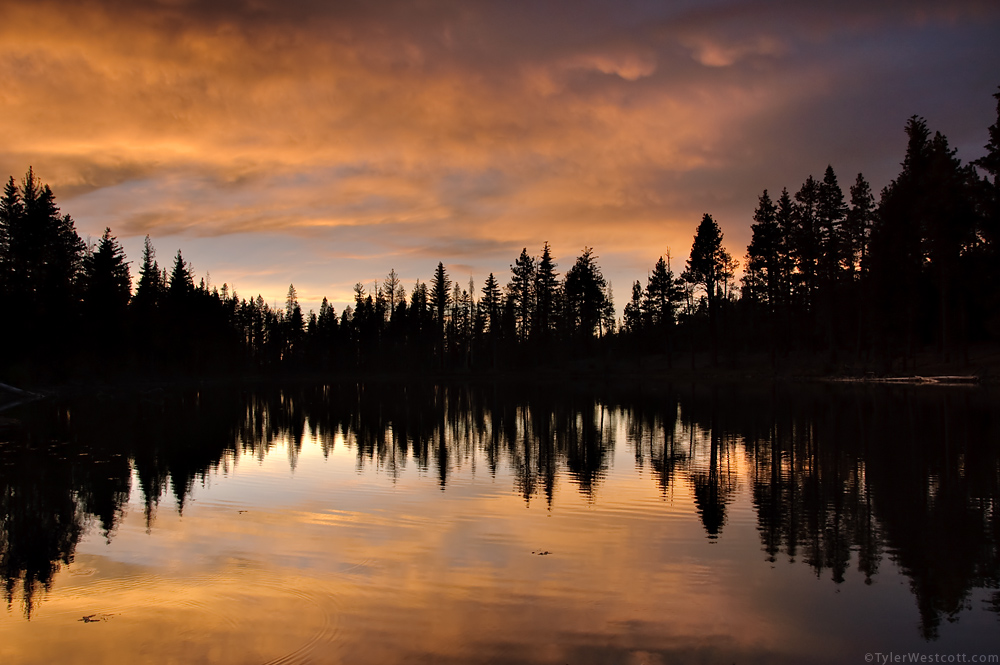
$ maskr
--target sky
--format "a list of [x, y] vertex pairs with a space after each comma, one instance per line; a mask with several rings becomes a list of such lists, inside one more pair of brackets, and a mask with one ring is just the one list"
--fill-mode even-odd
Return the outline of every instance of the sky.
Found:
[[170, 266], [179, 248], [199, 277], [281, 306], [292, 282], [306, 311], [327, 296], [339, 312], [352, 298], [356, 281], [371, 287], [393, 268], [409, 293], [415, 280], [428, 281], [440, 260], [454, 280], [479, 287], [491, 271], [503, 285], [522, 247], [537, 256], [547, 241], [563, 274], [585, 247], [593, 247], [621, 311], [635, 279], [643, 282], [659, 256], [670, 251], [674, 272], [682, 272], [696, 226], [705, 212], [719, 221], [729, 253], [742, 260], [759, 194], [797, 188], [832, 164], [845, 191], [861, 171], [877, 193], [898, 173], [905, 149], [904, 122], [915, 113], [945, 135], [964, 162], [980, 157], [998, 113], [992, 95], [1000, 84], [1000, 3], [984, 0], [813, 3], [770, 0], [485, 2], [481, 0], [341, 1], [319, 0], [42, 0], [29, 3], [0, 0], [0, 175], [22, 178], [29, 166], [52, 187], [62, 210], [75, 218], [80, 235], [98, 239], [106, 226], [123, 243], [136, 274], [144, 235], [150, 235], [160, 264]]

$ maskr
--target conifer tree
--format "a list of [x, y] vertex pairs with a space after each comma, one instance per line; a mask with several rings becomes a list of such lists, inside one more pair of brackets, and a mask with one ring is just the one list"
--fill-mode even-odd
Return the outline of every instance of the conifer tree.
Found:
[[531, 325], [531, 316], [534, 309], [534, 292], [536, 272], [536, 267], [534, 258], [528, 255], [524, 247], [519, 257], [510, 267], [512, 275], [511, 280], [507, 286], [507, 297], [514, 307], [517, 336], [522, 341], [527, 339]]
[[992, 95], [997, 101], [997, 118], [995, 123], [988, 128], [989, 141], [985, 146], [986, 154], [972, 164], [986, 172], [984, 206], [981, 235], [986, 248], [986, 255], [996, 259], [1000, 258], [1000, 91]]
[[436, 317], [436, 321], [443, 334], [445, 323], [445, 316], [448, 306], [451, 301], [451, 295], [450, 291], [452, 283], [443, 265], [443, 263], [439, 262], [432, 280], [429, 297]]
[[776, 218], [781, 237], [778, 247], [778, 303], [780, 307], [787, 309], [792, 303], [793, 298], [792, 289], [792, 276], [795, 266], [792, 238], [795, 232], [795, 217], [794, 213], [795, 205], [787, 189], [783, 188], [776, 205]]
[[500, 289], [498, 284], [492, 272], [491, 272], [484, 283], [482, 297], [480, 303], [480, 310], [484, 318], [488, 324], [488, 330], [492, 337], [499, 333], [500, 319], [502, 308]]
[[390, 318], [395, 309], [398, 300], [399, 292], [401, 288], [400, 284], [400, 280], [394, 269], [391, 269], [389, 273], [383, 282], [383, 292], [388, 302]]
[[670, 265], [670, 256], [669, 251], [666, 255], [659, 257], [647, 281], [642, 308], [646, 317], [654, 328], [669, 334], [669, 329], [675, 324], [677, 307], [682, 298], [678, 282], [675, 278]]
[[591, 248], [586, 247], [565, 276], [563, 291], [565, 295], [567, 323], [572, 333], [588, 344], [600, 325], [603, 329], [603, 320], [607, 312], [608, 297], [607, 292], [608, 286]]
[[631, 300], [625, 306], [623, 312], [623, 325], [625, 332], [636, 335], [642, 331], [643, 315], [642, 306], [643, 288], [637, 279], [632, 286]]
[[870, 186], [860, 172], [850, 190], [850, 205], [845, 220], [845, 235], [847, 248], [846, 265], [851, 275], [859, 275], [867, 269], [867, 259], [868, 243], [872, 225], [875, 217], [875, 201]]
[[820, 235], [818, 227], [818, 209], [820, 201], [820, 184], [810, 175], [794, 197], [796, 202], [792, 214], [793, 227], [790, 237], [790, 253], [794, 261], [795, 271], [792, 277], [797, 306], [806, 312], [812, 311], [820, 253]]
[[23, 216], [23, 204], [20, 192], [12, 176], [10, 177], [4, 188], [3, 196], [0, 200], [0, 298], [4, 297], [12, 286], [14, 276], [15, 258], [13, 254], [15, 247], [12, 240], [18, 232]]
[[778, 208], [774, 205], [765, 189], [758, 200], [758, 205], [753, 215], [754, 222], [751, 226], [752, 235], [751, 242], [747, 248], [745, 277], [744, 284], [757, 300], [765, 304], [771, 315], [775, 312], [780, 297], [781, 283], [781, 255], [782, 233], [778, 219]]
[[288, 335], [288, 340], [292, 347], [300, 341], [304, 328], [304, 317], [297, 296], [297, 292], [293, 284], [290, 284], [286, 295], [285, 310], [285, 320], [287, 325]]
[[923, 118], [912, 116], [908, 121], [905, 129], [908, 139], [906, 153], [900, 174], [882, 190], [876, 220], [871, 232], [870, 251], [871, 279], [874, 300], [873, 305], [883, 356], [889, 362], [901, 347], [905, 359], [911, 357], [915, 350], [918, 309], [918, 291], [923, 264], [922, 237], [922, 205], [924, 177], [930, 157], [930, 133]]
[[558, 291], [559, 285], [558, 274], [555, 270], [557, 265], [552, 258], [550, 244], [546, 241], [543, 245], [542, 254], [538, 262], [535, 279], [534, 289], [535, 293], [535, 308], [532, 315], [533, 335], [544, 344], [548, 341], [555, 328], [556, 307], [558, 300]]
[[190, 266], [183, 258], [181, 250], [178, 249], [170, 275], [169, 280], [168, 292], [170, 297], [175, 300], [182, 300], [194, 292], [193, 273]]
[[731, 257], [722, 245], [723, 235], [714, 219], [706, 213], [697, 229], [683, 278], [693, 285], [703, 287], [708, 305], [713, 365], [717, 363], [717, 318], [718, 302], [722, 293], [722, 287], [727, 278], [728, 265], [731, 261]]
[[139, 308], [147, 308], [154, 307], [159, 301], [162, 296], [160, 278], [160, 270], [155, 258], [155, 250], [149, 236], [145, 236], [136, 292], [132, 303]]
[[89, 255], [85, 263], [86, 275], [85, 301], [89, 307], [104, 316], [123, 316], [131, 296], [131, 283], [130, 272], [123, 248], [107, 227], [94, 252]]
[[818, 258], [817, 267], [822, 282], [828, 287], [839, 280], [842, 269], [847, 262], [843, 225], [847, 210], [843, 194], [832, 166], [828, 165], [824, 174], [824, 179], [819, 185], [816, 213], [816, 223], [818, 247]]

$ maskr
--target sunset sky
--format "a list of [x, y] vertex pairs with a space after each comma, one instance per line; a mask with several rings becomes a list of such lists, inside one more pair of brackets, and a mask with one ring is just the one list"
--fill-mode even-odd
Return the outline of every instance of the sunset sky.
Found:
[[964, 162], [979, 157], [996, 116], [994, 94], [1000, 84], [1000, 4], [993, 0], [805, 3], [784, 1], [574, 2], [211, 0], [0, 2], [0, 175], [21, 178], [30, 165], [54, 190], [62, 210], [75, 217], [80, 235], [98, 237], [107, 225], [123, 243], [136, 271], [143, 235], [150, 234], [162, 266], [181, 248], [198, 276], [280, 305], [291, 282], [307, 310], [327, 295], [340, 312], [358, 280], [369, 285], [394, 267], [409, 293], [415, 279], [428, 280], [439, 260], [463, 286], [472, 276], [478, 288], [491, 270], [505, 284], [521, 247], [536, 255], [549, 240], [562, 274], [586, 245], [594, 247], [621, 311], [631, 288], [669, 248], [680, 273], [701, 214], [709, 212], [720, 222], [729, 252], [742, 259], [759, 192], [795, 189], [832, 163], [845, 190], [862, 170], [877, 193], [896, 174], [905, 148], [904, 121], [915, 113], [947, 136]]

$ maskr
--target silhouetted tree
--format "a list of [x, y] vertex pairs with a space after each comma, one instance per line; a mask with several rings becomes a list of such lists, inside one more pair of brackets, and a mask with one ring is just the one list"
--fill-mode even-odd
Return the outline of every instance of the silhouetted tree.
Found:
[[0, 302], [6, 311], [17, 312], [17, 327], [2, 326], [5, 348], [17, 351], [8, 354], [8, 361], [17, 360], [65, 372], [68, 366], [65, 350], [69, 349], [74, 334], [81, 288], [85, 248], [69, 215], [60, 215], [52, 190], [37, 179], [30, 167], [19, 189], [11, 178], [0, 201], [0, 279], [4, 302]]
[[534, 288], [535, 296], [535, 308], [532, 316], [533, 336], [540, 341], [543, 346], [547, 345], [556, 326], [556, 310], [559, 299], [559, 285], [558, 274], [555, 269], [557, 265], [553, 260], [549, 243], [545, 242], [542, 249], [542, 253], [537, 265]]
[[868, 245], [871, 229], [874, 222], [876, 211], [875, 201], [870, 186], [860, 172], [850, 190], [850, 205], [845, 218], [845, 238], [847, 247], [845, 264], [853, 279], [857, 278], [863, 271], [867, 270], [867, 257]]
[[498, 284], [492, 272], [491, 272], [484, 283], [482, 297], [480, 303], [480, 310], [487, 323], [487, 329], [492, 336], [499, 332], [500, 321], [500, 317], [502, 306], [500, 289]]
[[129, 301], [131, 296], [131, 280], [128, 266], [123, 249], [107, 227], [95, 250], [85, 258], [84, 301], [84, 313], [88, 330], [93, 337], [90, 341], [106, 355], [122, 353], [126, 332], [125, 328]]
[[753, 299], [763, 304], [771, 315], [775, 314], [780, 298], [782, 271], [781, 267], [782, 231], [778, 223], [777, 208], [772, 202], [766, 189], [758, 199], [758, 205], [754, 213], [754, 222], [751, 226], [752, 235], [751, 242], [747, 248], [744, 286], [751, 291]]
[[730, 260], [729, 254], [722, 246], [723, 234], [714, 219], [706, 213], [697, 229], [685, 271], [681, 277], [693, 285], [703, 287], [708, 304], [712, 359], [713, 365], [717, 363], [717, 348], [718, 344], [717, 321], [718, 302], [721, 295], [721, 287], [726, 279], [727, 265]]
[[193, 274], [189, 264], [183, 258], [181, 250], [178, 249], [170, 275], [169, 282], [168, 293], [169, 297], [175, 300], [180, 300], [186, 298], [194, 291]]
[[[821, 245], [818, 214], [821, 188], [820, 184], [810, 175], [794, 197], [796, 202], [792, 210], [792, 231], [788, 239], [790, 244], [790, 252], [794, 265], [794, 271], [791, 276], [796, 308], [802, 314], [809, 314], [813, 312], [818, 266], [821, 252]], [[806, 329], [801, 330], [800, 334], [812, 333], [811, 316], [806, 316]]]
[[432, 280], [430, 290], [430, 301], [433, 307], [436, 321], [443, 332], [445, 321], [445, 315], [447, 308], [451, 301], [451, 296], [450, 291], [452, 283], [443, 265], [443, 263], [439, 262]]
[[635, 335], [639, 334], [642, 330], [643, 317], [642, 314], [642, 302], [643, 290], [640, 283], [637, 279], [632, 286], [631, 300], [625, 306], [623, 312], [623, 330], [627, 333]]
[[838, 281], [842, 268], [848, 259], [844, 239], [843, 223], [847, 213], [847, 209], [843, 194], [832, 166], [828, 165], [824, 174], [824, 179], [819, 185], [816, 213], [816, 227], [818, 234], [819, 255], [818, 270], [824, 285], [829, 285]]
[[565, 304], [566, 320], [570, 327], [571, 334], [588, 344], [606, 315], [608, 302], [607, 289], [608, 285], [596, 261], [592, 248], [585, 247], [582, 254], [577, 259], [573, 267], [566, 273], [563, 289], [565, 296]]
[[518, 339], [522, 341], [527, 339], [531, 326], [531, 317], [534, 306], [534, 293], [536, 270], [534, 258], [528, 255], [524, 247], [519, 257], [510, 267], [512, 275], [511, 279], [507, 286], [507, 299], [513, 304], [516, 320], [516, 327]]
[[290, 284], [286, 295], [285, 310], [285, 321], [287, 349], [290, 357], [294, 359], [301, 355], [301, 347], [305, 324], [303, 314], [297, 296], [297, 292], [293, 284]]

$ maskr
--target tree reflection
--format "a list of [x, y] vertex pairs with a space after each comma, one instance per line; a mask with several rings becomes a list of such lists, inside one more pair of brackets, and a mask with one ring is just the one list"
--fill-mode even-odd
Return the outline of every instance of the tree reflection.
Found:
[[359, 468], [378, 467], [394, 483], [410, 464], [431, 476], [444, 492], [458, 471], [510, 475], [514, 490], [528, 502], [542, 500], [551, 508], [561, 481], [596, 503], [617, 444], [628, 446], [638, 468], [647, 469], [664, 499], [688, 490], [708, 539], [724, 538], [730, 505], [745, 490], [753, 504], [764, 559], [798, 561], [840, 585], [854, 568], [870, 584], [888, 555], [909, 578], [920, 614], [920, 632], [933, 640], [943, 619], [954, 619], [967, 606], [972, 590], [1000, 586], [1000, 523], [996, 506], [1000, 492], [1000, 429], [992, 396], [982, 391], [930, 391], [926, 388], [863, 389], [793, 386], [786, 388], [633, 386], [596, 392], [582, 388], [493, 384], [388, 384], [301, 386], [289, 389], [150, 391], [128, 397], [96, 397], [22, 407], [19, 424], [0, 431], [0, 565], [8, 606], [18, 597], [27, 616], [61, 565], [72, 561], [78, 541], [93, 527], [110, 541], [135, 488], [151, 530], [160, 500], [172, 494], [178, 511], [183, 511], [193, 489], [214, 473], [231, 470], [244, 455], [261, 460], [282, 448], [293, 470], [307, 441], [327, 455], [339, 444], [353, 451]]

